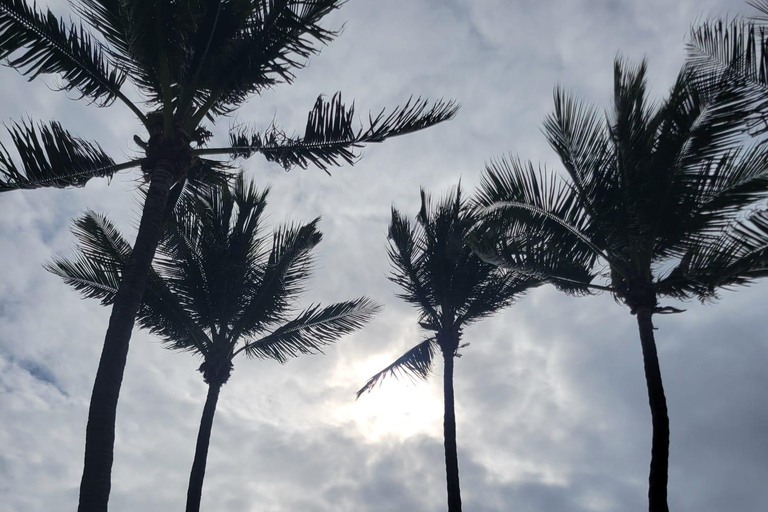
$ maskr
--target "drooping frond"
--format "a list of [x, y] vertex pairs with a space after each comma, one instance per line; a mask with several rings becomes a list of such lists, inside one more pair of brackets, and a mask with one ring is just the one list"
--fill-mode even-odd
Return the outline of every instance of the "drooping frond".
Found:
[[19, 156], [19, 163], [15, 162], [9, 151], [0, 142], [0, 192], [21, 189], [31, 189], [49, 187], [63, 188], [71, 186], [82, 187], [92, 178], [111, 176], [118, 170], [139, 164], [138, 161], [117, 166], [112, 159], [97, 143], [84, 140], [72, 135], [57, 122], [46, 124], [40, 123], [37, 127], [30, 121], [23, 121], [7, 127], [13, 145]]
[[387, 376], [398, 378], [402, 376], [426, 380], [431, 372], [432, 365], [437, 346], [434, 338], [429, 338], [414, 347], [402, 355], [393, 363], [369, 379], [366, 383], [357, 393], [357, 399], [364, 393], [372, 391], [376, 385], [381, 383]]
[[284, 364], [289, 358], [304, 354], [321, 353], [324, 346], [333, 343], [343, 336], [358, 330], [376, 314], [380, 311], [381, 307], [366, 297], [351, 301], [339, 303], [321, 309], [319, 305], [310, 306], [296, 317], [279, 327], [263, 338], [246, 343], [242, 349], [250, 357], [265, 359], [273, 359]]
[[342, 103], [341, 96], [337, 92], [328, 103], [323, 96], [319, 97], [313, 109], [309, 114], [303, 137], [290, 136], [274, 126], [263, 132], [253, 132], [243, 129], [234, 131], [230, 134], [231, 146], [227, 151], [234, 157], [249, 157], [256, 153], [261, 153], [270, 161], [276, 162], [287, 170], [295, 166], [305, 168], [311, 163], [324, 170], [331, 166], [337, 166], [346, 163], [353, 164], [358, 158], [356, 149], [367, 143], [377, 143], [389, 138], [414, 132], [450, 119], [456, 114], [458, 107], [453, 101], [437, 101], [430, 107], [428, 100], [410, 98], [403, 107], [397, 108], [388, 114], [384, 109], [377, 115], [369, 115], [367, 125], [354, 127], [354, 105], [348, 108]]
[[74, 89], [100, 106], [110, 105], [118, 97], [127, 102], [120, 90], [126, 75], [107, 59], [101, 46], [82, 26], [69, 25], [59, 19], [49, 10], [45, 12], [38, 10], [35, 4], [29, 5], [26, 0], [0, 0], [0, 58], [31, 80], [42, 74], [59, 74], [63, 82], [61, 89], [69, 91]]
[[698, 242], [690, 247], [674, 268], [660, 278], [656, 286], [660, 293], [675, 297], [684, 298], [694, 295], [703, 300], [716, 298], [718, 289], [747, 285], [759, 278], [768, 276], [768, 211], [759, 211], [742, 220], [735, 222], [721, 233], [719, 237]]

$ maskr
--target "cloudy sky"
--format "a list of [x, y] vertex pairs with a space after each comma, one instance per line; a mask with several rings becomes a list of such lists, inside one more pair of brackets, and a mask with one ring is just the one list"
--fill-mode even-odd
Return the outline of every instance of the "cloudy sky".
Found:
[[[366, 294], [387, 307], [366, 329], [339, 342], [324, 355], [299, 358], [286, 364], [241, 359], [221, 395], [212, 436], [202, 505], [204, 510], [272, 512], [444, 511], [445, 505], [440, 365], [429, 383], [390, 382], [355, 402], [355, 391], [373, 374], [421, 339], [414, 311], [394, 297], [395, 287], [387, 281], [386, 234], [391, 204], [414, 216], [418, 208], [419, 185], [439, 194], [460, 180], [471, 190], [486, 160], [508, 153], [558, 166], [540, 132], [540, 122], [552, 106], [552, 88], [558, 82], [603, 108], [609, 104], [614, 56], [649, 59], [651, 94], [659, 99], [666, 93], [682, 61], [687, 28], [697, 18], [751, 11], [742, 0], [353, 0], [327, 19], [329, 28], [346, 24], [344, 33], [299, 73], [295, 85], [276, 88], [216, 125], [219, 136], [234, 121], [301, 129], [318, 93], [341, 92], [362, 111], [403, 103], [411, 94], [459, 99], [463, 107], [455, 121], [366, 149], [360, 164], [335, 170], [331, 178], [316, 169], [285, 171], [256, 157], [242, 164], [259, 186], [272, 185], [270, 220], [309, 219], [321, 214], [325, 238], [318, 250], [318, 270], [305, 300], [329, 303]], [[573, 299], [548, 287], [535, 290], [510, 309], [466, 331], [469, 346], [455, 368], [460, 472], [465, 509], [474, 512], [644, 511], [652, 432], [635, 319], [608, 296]], [[75, 510], [81, 471], [88, 403], [109, 313], [95, 301], [85, 301], [40, 266], [53, 255], [73, 250], [70, 220], [88, 207], [106, 213], [132, 237], [137, 217], [137, 174], [131, 172], [78, 189], [6, 193], [0, 196], [0, 511]], [[684, 304], [685, 314], [657, 318], [657, 340], [671, 418], [670, 506], [675, 512], [768, 511], [768, 406], [768, 344], [764, 332], [768, 282], [725, 294], [716, 305]], [[119, 406], [111, 511], [161, 511], [182, 509], [206, 389], [193, 356], [166, 351], [149, 334], [134, 332]], [[55, 119], [84, 137], [96, 139], [118, 159], [136, 154], [131, 139], [140, 126], [119, 103], [104, 111], [49, 90], [54, 81], [29, 84], [10, 69], [1, 69], [0, 119]], [[52, 4], [58, 13], [68, 13], [63, 0]]]

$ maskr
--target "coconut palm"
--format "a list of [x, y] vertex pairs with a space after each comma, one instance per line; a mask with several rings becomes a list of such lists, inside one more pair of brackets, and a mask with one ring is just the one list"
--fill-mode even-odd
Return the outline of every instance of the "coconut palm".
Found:
[[371, 390], [387, 376], [407, 375], [425, 379], [430, 375], [435, 353], [440, 350], [444, 363], [443, 387], [444, 397], [444, 440], [449, 512], [459, 512], [461, 508], [454, 400], [454, 385], [453, 378], [455, 358], [460, 356], [459, 349], [470, 345], [461, 343], [465, 327], [491, 315], [508, 306], [528, 289], [538, 284], [537, 280], [502, 270], [481, 260], [464, 241], [475, 221], [459, 187], [433, 206], [427, 193], [421, 190], [421, 207], [415, 227], [393, 207], [389, 231], [389, 255], [393, 270], [391, 280], [403, 290], [398, 296], [419, 310], [419, 325], [429, 334], [424, 340], [397, 359], [394, 363], [375, 375], [358, 391], [357, 396]]
[[734, 235], [746, 226], [738, 221], [743, 208], [766, 195], [768, 150], [762, 146], [743, 147], [743, 122], [749, 115], [749, 100], [730, 87], [711, 87], [712, 77], [696, 75], [684, 68], [665, 101], [653, 105], [646, 96], [646, 64], [633, 68], [617, 59], [615, 66], [613, 108], [606, 118], [558, 88], [555, 93], [555, 111], [545, 119], [544, 132], [568, 174], [568, 181], [517, 159], [503, 159], [488, 165], [476, 198], [484, 222], [473, 236], [477, 248], [486, 259], [508, 268], [545, 278], [566, 292], [576, 294], [609, 291], [637, 317], [653, 426], [652, 449], [649, 482], [649, 509], [653, 512], [666, 512], [669, 445], [669, 421], [654, 335], [653, 315], [680, 311], [658, 303], [661, 298], [711, 297], [717, 287], [741, 283], [733, 273], [740, 264], [757, 278], [762, 264], [755, 252], [750, 258], [747, 244], [733, 244]]
[[[286, 225], [274, 231], [270, 247], [261, 222], [267, 203], [268, 189], [259, 191], [240, 175], [232, 186], [215, 187], [211, 192], [186, 200], [178, 207], [158, 248], [158, 255], [150, 272], [146, 291], [138, 313], [139, 326], [160, 337], [167, 348], [194, 353], [202, 357], [203, 362], [199, 369], [208, 387], [189, 484], [186, 511], [199, 511], [208, 448], [216, 406], [221, 388], [230, 378], [235, 357], [242, 354], [249, 358], [272, 359], [282, 363], [295, 356], [321, 352], [323, 347], [358, 329], [378, 311], [378, 306], [366, 297], [325, 307], [312, 305], [297, 314], [295, 304], [311, 274], [313, 248], [321, 241], [317, 218], [310, 223]], [[46, 267], [87, 297], [99, 298], [104, 306], [114, 304], [123, 272], [131, 254], [130, 245], [107, 218], [92, 211], [75, 222], [73, 231], [80, 242], [79, 253], [72, 259], [58, 258]]]
[[106, 510], [110, 487], [116, 408], [132, 329], [164, 219], [185, 188], [214, 184], [226, 176], [224, 163], [209, 158], [216, 155], [247, 158], [257, 153], [285, 167], [316, 165], [322, 169], [356, 161], [358, 147], [416, 131], [453, 117], [457, 105], [441, 101], [430, 106], [426, 100], [409, 100], [403, 107], [369, 116], [366, 126], [354, 125], [354, 107], [346, 107], [337, 93], [329, 100], [321, 95], [309, 115], [303, 136], [293, 136], [273, 124], [261, 131], [245, 128], [233, 129], [227, 142], [211, 148], [211, 133], [204, 124], [234, 111], [250, 97], [281, 83], [291, 83], [308, 59], [339, 34], [322, 26], [321, 20], [345, 0], [193, 0], [181, 2], [126, 0], [72, 0], [79, 22], [68, 21], [23, 0], [0, 0], [0, 60], [31, 80], [46, 75], [56, 75], [59, 88], [101, 108], [119, 102], [128, 108], [146, 133], [134, 136], [138, 158], [116, 163], [98, 144], [75, 136], [57, 122], [39, 123], [24, 121], [10, 124], [11, 151], [0, 145], [0, 191], [46, 187], [83, 186], [90, 178], [108, 176], [126, 169], [139, 168], [149, 185], [137, 239], [115, 300], [94, 385], [86, 433], [86, 445], [79, 511]]

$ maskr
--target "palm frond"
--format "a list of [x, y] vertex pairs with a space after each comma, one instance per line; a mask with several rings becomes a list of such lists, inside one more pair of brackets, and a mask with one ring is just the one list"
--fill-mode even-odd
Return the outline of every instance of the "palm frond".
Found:
[[245, 344], [242, 349], [250, 357], [265, 359], [273, 359], [284, 364], [289, 358], [304, 354], [322, 353], [323, 347], [335, 342], [341, 337], [359, 329], [381, 310], [381, 306], [365, 297], [356, 300], [334, 304], [321, 309], [319, 305], [310, 306], [295, 318], [284, 324], [265, 337]]
[[439, 321], [439, 300], [436, 296], [430, 282], [425, 274], [424, 259], [421, 253], [421, 249], [417, 247], [416, 240], [422, 238], [424, 230], [417, 228], [412, 228], [408, 220], [393, 206], [391, 214], [391, 222], [389, 227], [388, 238], [389, 242], [388, 253], [392, 269], [390, 280], [399, 286], [402, 290], [398, 297], [421, 309], [421, 320], [428, 320], [436, 325]]
[[82, 26], [68, 25], [49, 10], [45, 12], [38, 10], [35, 4], [30, 6], [26, 0], [0, 0], [0, 59], [6, 60], [9, 65], [31, 80], [42, 74], [59, 74], [64, 82], [60, 89], [69, 91], [74, 89], [100, 106], [110, 105], [117, 97], [130, 103], [119, 91], [127, 75], [110, 63], [101, 46]]
[[499, 159], [486, 165], [476, 197], [478, 212], [487, 230], [503, 231], [513, 232], [518, 236], [526, 232], [536, 233], [536, 239], [563, 253], [577, 255], [590, 266], [599, 259], [612, 260], [601, 247], [603, 243], [582, 200], [575, 189], [544, 169], [536, 170], [530, 162], [525, 163], [517, 159]]
[[552, 148], [557, 152], [579, 195], [584, 198], [585, 207], [599, 210], [590, 212], [591, 216], [610, 215], [616, 213], [601, 211], [612, 203], [616, 194], [616, 188], [611, 186], [617, 167], [613, 159], [614, 155], [612, 147], [606, 133], [606, 121], [597, 111], [558, 87], [554, 92], [555, 110], [544, 119], [544, 133]]
[[366, 383], [357, 393], [357, 399], [365, 392], [370, 392], [388, 376], [398, 378], [402, 376], [426, 380], [431, 372], [432, 365], [437, 346], [434, 338], [428, 338], [405, 353], [401, 356], [393, 363], [369, 379]]
[[311, 250], [322, 240], [322, 235], [317, 229], [320, 218], [318, 218], [307, 224], [295, 224], [281, 227], [273, 233], [272, 246], [266, 263], [258, 275], [254, 275], [252, 281], [247, 284], [240, 302], [240, 312], [234, 320], [233, 334], [235, 338], [243, 335], [248, 336], [262, 331], [272, 324], [286, 320], [286, 314], [296, 296], [302, 291], [311, 272], [313, 261]]
[[213, 113], [222, 114], [230, 112], [249, 96], [281, 82], [292, 83], [295, 71], [304, 67], [309, 57], [319, 52], [321, 47], [335, 38], [339, 32], [323, 28], [319, 21], [343, 4], [345, 0], [261, 0], [248, 3], [247, 16], [241, 17], [237, 11], [238, 6], [225, 5], [217, 14], [215, 31], [201, 23], [199, 45], [207, 49], [198, 48], [189, 67], [198, 70], [196, 87], [205, 98], [198, 98], [199, 110], [195, 117], [201, 117], [203, 109], [210, 108]]
[[[225, 150], [233, 156], [247, 158], [256, 153], [261, 153], [270, 161], [276, 162], [287, 170], [297, 166], [305, 168], [311, 163], [324, 170], [345, 163], [354, 164], [358, 157], [356, 150], [364, 144], [382, 142], [388, 138], [411, 133], [453, 118], [459, 107], [452, 101], [437, 101], [430, 107], [428, 100], [410, 98], [403, 107], [397, 108], [388, 114], [384, 109], [376, 116], [369, 114], [367, 126], [354, 127], [354, 105], [348, 108], [342, 103], [341, 95], [337, 92], [328, 103], [322, 95], [318, 98], [313, 109], [309, 114], [303, 137], [293, 137], [274, 126], [263, 132], [252, 132], [246, 129], [234, 130], [230, 135], [231, 147]], [[223, 150], [201, 150], [201, 153], [218, 152]]]
[[760, 38], [760, 30], [754, 24], [737, 18], [729, 20], [717, 20], [707, 21], [697, 26], [692, 27], [687, 46], [689, 62], [696, 68], [711, 74], [731, 70], [733, 78], [746, 80], [756, 84], [765, 83], [765, 75], [761, 76], [761, 70], [765, 57], [762, 51], [764, 47]]
[[702, 301], [716, 297], [718, 289], [747, 285], [753, 282], [758, 278], [768, 276], [768, 211], [759, 211], [744, 219], [734, 222], [717, 237], [699, 241], [691, 246], [676, 265], [668, 272], [660, 277], [655, 285], [659, 292], [673, 297], [684, 298], [694, 294]]
[[[72, 230], [78, 241], [78, 251], [73, 259], [58, 257], [45, 265], [46, 269], [61, 278], [85, 297], [99, 299], [104, 307], [112, 304], [119, 288], [124, 267], [129, 261], [132, 248], [112, 223], [104, 216], [88, 210], [85, 215], [75, 221]], [[137, 317], [140, 326], [161, 337], [166, 346], [177, 350], [192, 351], [206, 354], [211, 343], [208, 337], [192, 320], [175, 293], [171, 291], [165, 278], [154, 269], [150, 269], [147, 285]]]
[[483, 260], [512, 274], [513, 285], [519, 280], [523, 280], [523, 287], [528, 288], [547, 282], [567, 294], [577, 296], [589, 295], [597, 290], [605, 290], [604, 286], [595, 284], [595, 280], [601, 275], [601, 268], [588, 256], [564, 245], [556, 245], [546, 233], [538, 232], [523, 223], [513, 223], [485, 222], [481, 220], [469, 236], [468, 241], [474, 252]]
[[41, 123], [36, 127], [31, 121], [23, 121], [6, 127], [10, 135], [12, 143], [19, 156], [19, 163], [15, 162], [6, 147], [0, 142], [0, 192], [19, 189], [31, 189], [47, 187], [65, 188], [70, 186], [83, 187], [91, 178], [110, 176], [121, 169], [139, 165], [138, 161], [117, 166], [110, 156], [96, 143], [87, 141], [72, 135], [57, 122]]

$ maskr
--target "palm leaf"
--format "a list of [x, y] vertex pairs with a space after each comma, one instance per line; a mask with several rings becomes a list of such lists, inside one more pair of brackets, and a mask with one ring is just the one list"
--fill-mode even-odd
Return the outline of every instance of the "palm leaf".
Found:
[[422, 228], [411, 228], [409, 221], [393, 206], [391, 214], [391, 221], [388, 234], [389, 245], [388, 250], [389, 259], [392, 267], [392, 273], [389, 279], [400, 287], [402, 291], [397, 296], [420, 309], [421, 322], [427, 320], [434, 324], [439, 323], [439, 315], [437, 311], [439, 307], [439, 299], [435, 294], [430, 282], [427, 278], [424, 266], [425, 261], [421, 254], [421, 250], [416, 244], [416, 239], [421, 239], [424, 233]]
[[74, 89], [101, 106], [109, 105], [117, 98], [132, 104], [119, 92], [126, 77], [124, 73], [109, 62], [105, 56], [101, 46], [82, 26], [67, 25], [49, 10], [45, 13], [27, 4], [26, 0], [0, 0], [0, 58], [31, 80], [42, 74], [60, 74], [64, 82], [60, 89], [69, 91]]
[[319, 52], [321, 46], [329, 42], [337, 36], [338, 32], [323, 28], [319, 23], [323, 18], [342, 4], [343, 0], [262, 0], [248, 3], [247, 16], [238, 15], [236, 2], [235, 7], [225, 4], [216, 15], [215, 28], [201, 24], [199, 48], [190, 63], [190, 68], [196, 69], [199, 111], [196, 117], [200, 118], [206, 108], [217, 114], [231, 112], [251, 94], [257, 93], [280, 82], [293, 82], [295, 70], [303, 68], [308, 58]]
[[[88, 210], [85, 215], [74, 222], [73, 233], [79, 241], [78, 251], [73, 259], [59, 257], [44, 265], [46, 269], [61, 278], [85, 297], [100, 299], [103, 306], [107, 306], [113, 303], [119, 287], [124, 266], [128, 263], [132, 249], [113, 224], [103, 215]], [[171, 291], [165, 278], [154, 269], [150, 269], [147, 285], [137, 317], [140, 326], [161, 337], [165, 345], [173, 349], [198, 352], [205, 355], [211, 344], [209, 338], [192, 320], [175, 293]]]
[[383, 109], [377, 116], [369, 115], [367, 125], [355, 128], [353, 120], [355, 111], [354, 105], [348, 108], [342, 103], [341, 96], [337, 92], [328, 103], [322, 95], [318, 98], [313, 109], [309, 114], [304, 135], [300, 137], [290, 136], [275, 126], [263, 132], [253, 132], [243, 128], [230, 133], [231, 147], [226, 149], [200, 150], [201, 154], [226, 151], [234, 157], [248, 158], [256, 153], [261, 153], [270, 161], [277, 162], [287, 170], [295, 166], [305, 168], [311, 163], [326, 171], [329, 166], [338, 166], [345, 162], [351, 164], [356, 162], [358, 155], [355, 150], [364, 144], [382, 142], [388, 138], [411, 133], [453, 118], [459, 108], [453, 101], [439, 101], [430, 106], [427, 100], [411, 98], [403, 107], [397, 108], [388, 114]]
[[304, 354], [321, 353], [323, 347], [335, 342], [341, 337], [360, 328], [380, 311], [381, 307], [369, 299], [361, 298], [353, 301], [338, 303], [321, 309], [319, 305], [311, 306], [302, 312], [295, 318], [276, 329], [268, 335], [258, 340], [246, 343], [242, 349], [250, 357], [275, 360], [284, 364], [289, 358]]
[[269, 325], [286, 320], [286, 314], [296, 296], [302, 291], [306, 280], [311, 273], [313, 260], [310, 251], [322, 240], [322, 234], [316, 229], [320, 219], [318, 218], [305, 225], [296, 224], [281, 227], [273, 235], [273, 243], [266, 262], [259, 274], [252, 276], [252, 280], [247, 283], [240, 303], [241, 309], [234, 322], [232, 330], [234, 338], [244, 335], [248, 336], [265, 330]]
[[540, 242], [547, 243], [551, 250], [577, 255], [591, 266], [599, 258], [611, 261], [610, 257], [601, 249], [602, 241], [577, 190], [559, 179], [556, 175], [543, 169], [536, 170], [530, 162], [524, 163], [518, 159], [500, 159], [486, 165], [486, 171], [481, 178], [481, 183], [475, 199], [481, 219], [487, 230], [501, 233], [505, 231], [517, 234], [528, 232]]
[[434, 356], [436, 352], [436, 345], [435, 338], [428, 338], [405, 353], [390, 365], [370, 378], [362, 388], [357, 393], [357, 399], [364, 393], [372, 391], [376, 385], [379, 385], [388, 376], [397, 378], [404, 376], [426, 380], [431, 372], [432, 365]]
[[97, 143], [87, 141], [72, 135], [57, 122], [41, 123], [36, 127], [31, 122], [24, 121], [7, 126], [14, 148], [19, 156], [19, 163], [15, 162], [4, 145], [0, 143], [0, 192], [19, 189], [31, 189], [47, 187], [63, 188], [71, 186], [82, 187], [93, 177], [109, 177], [119, 170], [138, 165], [139, 160], [117, 166], [112, 159]]
[[718, 289], [751, 284], [758, 278], [768, 276], [768, 211], [759, 211], [742, 220], [734, 222], [716, 238], [704, 240], [692, 245], [686, 253], [672, 269], [660, 278], [656, 286], [660, 293], [683, 299], [693, 294], [703, 301], [715, 297]]

